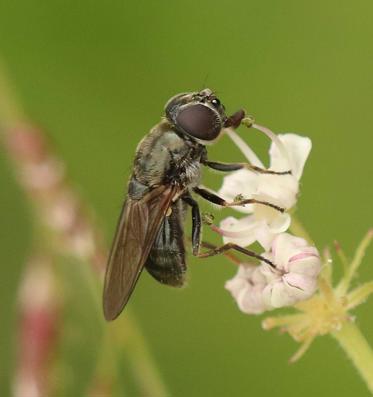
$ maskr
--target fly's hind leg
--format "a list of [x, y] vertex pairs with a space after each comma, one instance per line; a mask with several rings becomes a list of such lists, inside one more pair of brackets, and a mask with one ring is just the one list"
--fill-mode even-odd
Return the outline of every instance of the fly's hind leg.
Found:
[[[221, 254], [224, 254], [226, 251], [233, 250], [237, 251], [251, 257], [255, 258], [268, 264], [272, 267], [275, 268], [275, 266], [271, 261], [264, 257], [252, 251], [246, 249], [236, 244], [232, 243], [228, 243], [219, 247], [215, 247], [206, 252], [196, 255], [200, 258], [204, 258]], [[208, 246], [213, 247], [210, 243]], [[202, 244], [205, 245], [207, 244]]]
[[191, 196], [190, 194], [185, 194], [187, 195], [182, 196], [182, 200], [189, 205], [192, 209], [192, 248], [194, 256], [198, 256], [200, 248], [201, 240], [201, 227], [202, 225], [200, 212], [198, 204]]

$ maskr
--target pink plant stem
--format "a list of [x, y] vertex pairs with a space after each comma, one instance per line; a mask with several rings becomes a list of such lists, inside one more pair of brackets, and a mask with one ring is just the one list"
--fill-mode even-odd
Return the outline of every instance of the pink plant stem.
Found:
[[43, 227], [50, 232], [55, 244], [54, 248], [64, 253], [86, 261], [92, 264], [95, 271], [102, 272], [107, 252], [103, 248], [102, 237], [97, 233], [85, 211], [82, 204], [71, 188], [65, 174], [65, 168], [62, 162], [52, 153], [40, 129], [26, 125], [21, 124], [7, 130], [5, 136], [5, 144], [14, 163], [19, 182], [30, 200], [36, 212], [37, 218]]
[[[18, 180], [30, 201], [35, 213], [35, 218], [46, 233], [48, 244], [52, 243], [52, 252], [75, 257], [92, 265], [94, 272], [102, 273], [106, 253], [103, 248], [102, 239], [95, 230], [84, 210], [83, 206], [69, 185], [66, 177], [63, 163], [52, 154], [40, 129], [21, 124], [6, 130], [4, 135], [6, 147], [15, 167]], [[39, 299], [37, 291], [49, 290], [48, 294], [53, 295], [50, 277], [39, 277], [38, 281], [32, 274], [40, 272], [41, 267], [46, 270], [50, 264], [40, 263], [34, 260], [28, 267], [23, 286], [33, 284], [32, 290], [28, 287], [22, 293], [22, 297], [20, 301], [20, 324], [18, 366], [15, 379], [15, 391], [16, 397], [43, 397], [48, 395], [48, 361], [58, 338], [57, 325], [59, 317], [56, 302], [51, 296]]]
[[20, 296], [20, 326], [18, 346], [18, 364], [15, 375], [14, 392], [15, 397], [43, 397], [49, 394], [49, 386], [47, 381], [48, 367], [48, 362], [51, 358], [51, 352], [58, 336], [58, 324], [59, 313], [58, 306], [53, 291], [53, 280], [50, 268], [50, 264], [39, 258], [36, 258], [29, 263], [21, 285]]

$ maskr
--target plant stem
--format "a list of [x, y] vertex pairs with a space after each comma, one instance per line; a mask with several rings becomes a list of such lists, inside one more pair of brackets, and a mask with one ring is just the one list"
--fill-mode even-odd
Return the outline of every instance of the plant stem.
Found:
[[338, 341], [345, 352], [350, 358], [361, 377], [362, 377], [371, 393], [373, 393], [373, 352], [367, 341], [354, 322], [347, 322], [343, 325], [342, 329], [336, 332], [332, 333], [333, 337]]
[[[133, 316], [124, 315], [125, 319], [125, 327], [121, 331], [127, 330], [126, 337], [119, 340], [127, 348], [123, 351], [128, 357], [134, 372], [135, 381], [140, 389], [148, 396], [162, 397], [168, 394], [154, 362], [148, 349], [146, 341], [140, 332], [140, 328]], [[9, 133], [12, 134], [12, 128], [19, 125], [28, 126], [32, 129], [32, 124], [29, 122], [17, 100], [0, 58], [0, 138], [6, 138]], [[21, 181], [21, 186], [24, 190], [25, 196], [32, 203], [32, 208], [36, 215], [35, 218], [39, 226], [35, 231], [43, 230], [45, 226], [43, 222], [43, 204], [45, 205], [47, 201], [39, 199], [42, 196], [34, 197], [25, 185]], [[85, 273], [84, 276], [89, 284], [94, 288], [100, 278], [99, 270], [93, 260], [88, 265], [85, 260], [83, 264]], [[47, 242], [51, 243], [52, 255], [59, 256], [61, 253], [57, 247], [52, 243], [54, 238], [60, 241], [66, 240], [66, 236], [61, 232], [47, 228]], [[86, 225], [86, 230], [93, 232], [88, 235], [94, 235], [99, 234], [96, 227], [89, 218], [83, 214], [77, 213], [78, 221], [79, 225]], [[59, 194], [66, 191], [70, 192], [72, 196], [79, 200], [73, 189], [67, 181], [62, 181]], [[71, 255], [82, 263], [82, 258], [78, 256], [74, 251], [64, 247], [64, 255]], [[13, 159], [13, 166], [18, 171], [22, 166], [23, 159]], [[95, 251], [101, 250], [100, 243], [102, 239], [100, 236], [94, 240], [95, 246]], [[99, 294], [93, 291], [97, 299], [97, 309], [100, 310], [101, 305], [99, 299]], [[98, 326], [103, 326], [108, 330], [110, 326], [102, 321], [98, 320]], [[116, 341], [112, 342], [117, 342], [113, 349], [120, 349], [122, 346]], [[106, 256], [105, 252], [99, 252], [101, 258]], [[43, 156], [48, 157], [50, 153], [43, 153]], [[98, 314], [98, 318], [102, 317], [101, 310]], [[52, 196], [56, 198], [56, 190]], [[118, 326], [122, 323], [118, 319]]]

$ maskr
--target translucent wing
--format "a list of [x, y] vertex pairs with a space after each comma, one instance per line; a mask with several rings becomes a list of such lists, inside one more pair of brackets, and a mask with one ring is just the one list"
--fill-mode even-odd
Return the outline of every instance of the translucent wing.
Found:
[[173, 198], [177, 192], [177, 188], [168, 186], [159, 186], [147, 194], [140, 200], [127, 199], [122, 210], [110, 254], [107, 266], [104, 285], [103, 304], [104, 313], [106, 320], [114, 320], [121, 312], [125, 306], [133, 290], [140, 275], [153, 244], [161, 224]]

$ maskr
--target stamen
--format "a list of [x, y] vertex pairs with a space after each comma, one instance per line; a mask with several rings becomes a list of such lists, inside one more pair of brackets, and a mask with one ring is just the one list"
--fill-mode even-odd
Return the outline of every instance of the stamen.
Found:
[[298, 350], [289, 360], [290, 363], [293, 363], [300, 359], [305, 353], [307, 351], [314, 340], [316, 336], [312, 334], [311, 334], [306, 337]]
[[287, 327], [293, 324], [296, 324], [305, 320], [305, 315], [303, 314], [289, 314], [291, 315], [287, 315], [275, 317], [269, 317], [265, 319], [262, 323], [262, 328], [265, 330], [270, 330], [276, 327]]

